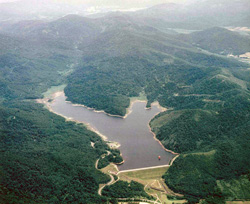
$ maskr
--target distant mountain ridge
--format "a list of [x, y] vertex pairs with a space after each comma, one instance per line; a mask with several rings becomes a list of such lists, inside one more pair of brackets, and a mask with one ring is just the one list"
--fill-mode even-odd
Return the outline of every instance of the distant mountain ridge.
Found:
[[[204, 1], [200, 1], [188, 4], [181, 4], [169, 3], [156, 5], [152, 7], [133, 12], [125, 12], [133, 18], [133, 21], [141, 21], [151, 26], [163, 29], [168, 28], [179, 28], [195, 30], [203, 29], [215, 26], [249, 26], [249, 16], [250, 4], [248, 0], [239, 0], [225, 1], [221, 0], [217, 1], [209, 0]], [[49, 0], [44, 1], [40, 0], [36, 0], [36, 3], [31, 4], [29, 0], [22, 0], [18, 2], [4, 3], [0, 4], [0, 21], [5, 21], [34, 20], [54, 20], [69, 14], [76, 14], [84, 16], [89, 15], [89, 5], [70, 5], [72, 4], [54, 2]], [[98, 11], [101, 12], [105, 12], [101, 16], [105, 15], [105, 13], [115, 11], [114, 8], [106, 9]]]
[[217, 1], [209, 0], [204, 1], [197, 1], [197, 2], [185, 5], [181, 4], [165, 4], [157, 5], [153, 7], [130, 14], [138, 18], [159, 19], [165, 22], [165, 26], [169, 28], [179, 28], [195, 30], [198, 29], [203, 29], [215, 26], [228, 26], [232, 25], [236, 26], [237, 23], [241, 22], [241, 26], [249, 26], [248, 21], [243, 19], [249, 19], [250, 4], [248, 0], [244, 0], [236, 1], [238, 0], [229, 1], [225, 1], [221, 0]]
[[230, 54], [238, 55], [243, 54], [247, 52], [250, 52], [250, 37], [246, 36], [243, 36], [235, 32], [233, 32], [224, 28], [217, 27], [213, 27], [199, 32], [195, 32], [188, 35], [183, 35], [183, 39], [189, 41], [199, 47], [203, 49], [205, 49], [211, 52], [212, 52], [225, 55]]

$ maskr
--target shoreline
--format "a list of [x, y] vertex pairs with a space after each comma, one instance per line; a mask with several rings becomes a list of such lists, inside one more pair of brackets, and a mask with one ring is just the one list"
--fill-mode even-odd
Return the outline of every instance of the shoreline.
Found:
[[[128, 108], [126, 108], [126, 114], [124, 116], [111, 114], [106, 112], [103, 110], [97, 110], [94, 108], [92, 108], [82, 104], [74, 104], [70, 101], [65, 100], [66, 103], [69, 103], [73, 105], [71, 106], [82, 107], [83, 107], [94, 112], [99, 113], [103, 113], [109, 116], [114, 117], [123, 118], [123, 119], [127, 118], [130, 113], [132, 112], [132, 108], [134, 104], [134, 103], [138, 102], [147, 103], [147, 100], [133, 99], [131, 101], [130, 99], [130, 104]], [[168, 109], [161, 106], [158, 101], [153, 101], [155, 102], [152, 102], [150, 107], [145, 107], [146, 110], [148, 110], [152, 108], [152, 106], [157, 106], [158, 109], [160, 109], [160, 112], [164, 112], [164, 111], [168, 110]], [[67, 100], [67, 97], [66, 97], [64, 91], [59, 91], [55, 93], [52, 95], [56, 94], [56, 96], [53, 96], [53, 98], [59, 96], [58, 94], [64, 94], [64, 95], [66, 98]]]
[[[150, 131], [153, 135], [154, 140], [158, 142], [163, 149], [167, 152], [172, 153], [170, 154], [177, 155], [173, 157], [170, 161], [168, 165], [170, 167], [173, 163], [175, 160], [176, 159], [178, 158], [180, 154], [166, 148], [164, 146], [158, 138], [156, 138], [156, 134], [152, 131], [152, 129], [150, 125], [150, 121], [154, 119], [153, 118], [154, 118], [159, 114], [162, 112], [169, 110], [166, 108], [164, 108], [165, 110], [158, 113], [154, 115], [154, 117], [150, 120], [148, 124], [148, 127]], [[158, 101], [157, 103], [159, 104]]]
[[[126, 110], [127, 110], [126, 116], [114, 115], [107, 113], [103, 110], [96, 110], [93, 108], [91, 108], [81, 104], [74, 104], [70, 101], [66, 101], [66, 103], [69, 103], [73, 105], [73, 106], [77, 106], [86, 108], [89, 110], [91, 110], [97, 113], [103, 113], [107, 115], [112, 117], [116, 117], [123, 118], [123, 119], [127, 118], [130, 113], [132, 112], [132, 108], [134, 104], [134, 103], [138, 102], [147, 103], [147, 100], [143, 100], [135, 99], [130, 101], [130, 105], [129, 106]], [[145, 108], [146, 110], [150, 110], [152, 107], [153, 106], [157, 106], [157, 107], [160, 111], [160, 112], [154, 115], [153, 118], [149, 121], [148, 126], [150, 131], [153, 135], [153, 137], [161, 146], [164, 150], [175, 155], [179, 155], [179, 153], [177, 153], [171, 150], [165, 148], [164, 146], [159, 139], [156, 138], [156, 135], [152, 130], [149, 124], [151, 120], [156, 117], [159, 114], [168, 110], [170, 110], [161, 106], [158, 101], [156, 101], [152, 103], [151, 102], [151, 106], [147, 108], [146, 106]], [[107, 137], [103, 135], [96, 130], [88, 124], [87, 124], [90, 129], [99, 135], [104, 138], [104, 141], [108, 141]], [[60, 94], [65, 94], [64, 91], [60, 91], [53, 94], [53, 99], [56, 97], [60, 96]], [[123, 161], [121, 164], [124, 163]], [[67, 100], [67, 98], [65, 95], [66, 98]], [[119, 144], [119, 146], [118, 149], [120, 146]], [[78, 120], [77, 122], [79, 122]], [[119, 163], [118, 165], [120, 165]]]
[[[132, 101], [131, 101], [129, 106], [130, 107], [126, 108], [126, 112], [127, 112], [124, 116], [111, 114], [106, 112], [103, 110], [97, 110], [81, 104], [74, 104], [70, 101], [64, 101], [67, 103], [72, 104], [72, 106], [79, 107], [83, 107], [89, 110], [91, 110], [96, 113], [104, 113], [106, 115], [113, 117], [121, 118], [123, 119], [127, 118], [130, 113], [132, 112], [132, 108], [134, 104], [134, 103], [139, 102], [143, 103], [147, 103], [147, 101], [145, 100], [141, 100], [137, 99]], [[150, 105], [157, 106], [161, 111], [162, 112], [167, 110], [167, 109], [161, 106], [160, 105], [158, 102], [154, 102]], [[151, 109], [151, 107], [147, 108], [145, 107], [146, 111], [147, 110]], [[64, 92], [63, 93], [64, 95]]]
[[[174, 155], [179, 155], [179, 153], [177, 153], [164, 147], [164, 146], [158, 138], [156, 138], [156, 134], [152, 131], [152, 129], [150, 125], [151, 120], [152, 120], [158, 115], [163, 112], [168, 111], [166, 110], [171, 110], [166, 108], [165, 108], [161, 106], [160, 105], [158, 101], [154, 102], [156, 104], [154, 105], [158, 105], [158, 108], [162, 111], [154, 115], [152, 119], [150, 120], [148, 124], [147, 124], [150, 131], [153, 135], [155, 137], [153, 137], [161, 146], [164, 150], [173, 154]], [[172, 159], [173, 160], [175, 157]]]
[[164, 146], [158, 138], [156, 138], [156, 135], [152, 130], [149, 124], [148, 125], [148, 126], [150, 130], [150, 132], [154, 135], [154, 139], [161, 145], [164, 150], [173, 154], [174, 155], [179, 155], [179, 153], [177, 153], [164, 147]]
[[[66, 121], [70, 121], [83, 124], [85, 125], [87, 129], [95, 133], [100, 136], [103, 141], [107, 142], [107, 145], [113, 145], [113, 149], [117, 149], [121, 146], [118, 142], [110, 141], [108, 139], [108, 137], [102, 134], [88, 123], [81, 122], [77, 120], [75, 120], [69, 117], [67, 117], [52, 110], [51, 105], [54, 102], [55, 98], [65, 94], [64, 91], [57, 91], [50, 96], [42, 99], [36, 99], [37, 104], [38, 103], [43, 104], [47, 107], [49, 111], [66, 119]], [[145, 103], [148, 101], [144, 100], [134, 99], [136, 100], [131, 100], [129, 107], [127, 108], [127, 112], [125, 116], [122, 116], [109, 114], [102, 110], [98, 111], [93, 108], [90, 108], [84, 105], [80, 104], [73, 104], [72, 102], [68, 101], [65, 100], [66, 103], [70, 103], [74, 106], [76, 106], [83, 107], [98, 113], [103, 113], [109, 116], [113, 117], [117, 117], [125, 119], [132, 112], [132, 108], [135, 102], [141, 102]], [[152, 130], [149, 124], [150, 124], [151, 119], [147, 124], [149, 129], [153, 136], [154, 140], [158, 142], [164, 150], [172, 154], [178, 156], [173, 157], [171, 161], [170, 162], [171, 165], [175, 159], [179, 156], [179, 154], [174, 152], [174, 151], [167, 149], [166, 149], [159, 139], [156, 138], [156, 135]], [[160, 111], [160, 112], [154, 115], [152, 119], [161, 113], [168, 110], [168, 109], [161, 106], [158, 101], [154, 101], [156, 102], [151, 103], [151, 107], [147, 108], [145, 107], [146, 111], [152, 108], [152, 106], [157, 106], [157, 107]], [[118, 169], [117, 165], [121, 165], [125, 162], [124, 159], [121, 163], [117, 164], [113, 163], [117, 168]], [[151, 167], [146, 167], [149, 168]]]
[[[37, 103], [43, 104], [47, 107], [49, 111], [66, 119], [66, 121], [70, 121], [74, 122], [78, 124], [80, 124], [80, 123], [85, 125], [87, 129], [91, 131], [96, 133], [97, 134], [101, 137], [103, 141], [108, 142], [110, 144], [114, 142], [112, 141], [108, 141], [108, 140], [107, 136], [106, 136], [102, 134], [97, 130], [94, 128], [88, 123], [81, 122], [77, 120], [75, 120], [69, 117], [67, 117], [63, 115], [52, 110], [51, 106], [49, 105], [52, 103], [53, 103], [54, 99], [62, 94], [64, 94], [64, 92], [60, 92], [62, 91], [58, 92], [57, 92], [51, 95], [52, 97], [49, 98], [37, 99], [36, 100]], [[52, 102], [48, 102], [50, 101], [48, 100], [52, 100]], [[120, 144], [119, 145], [120, 147]]]

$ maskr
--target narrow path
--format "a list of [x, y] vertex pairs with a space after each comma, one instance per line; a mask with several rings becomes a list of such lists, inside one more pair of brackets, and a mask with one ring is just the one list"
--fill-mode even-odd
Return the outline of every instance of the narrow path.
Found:
[[160, 180], [160, 183], [163, 187], [165, 191], [165, 193], [170, 195], [182, 197], [183, 195], [176, 193], [172, 191], [167, 187], [169, 186], [166, 186], [163, 180]]
[[139, 202], [137, 201], [140, 200], [140, 202], [144, 202], [156, 204], [163, 204], [160, 202], [161, 203], [151, 200], [144, 199], [140, 199], [136, 198], [138, 199], [128, 198], [117, 198], [118, 201], [122, 201], [122, 200], [126, 201], [127, 204], [128, 200], [131, 201]]
[[156, 193], [157, 199], [154, 203], [154, 204], [158, 204], [159, 202], [156, 202], [159, 200], [160, 201], [161, 204], [161, 202], [157, 194]]
[[106, 184], [100, 188], [99, 187], [98, 193], [101, 197], [102, 193], [103, 188], [112, 184], [113, 184], [114, 180], [115, 182], [113, 175], [109, 174], [110, 178], [111, 176], [111, 181]]
[[160, 182], [164, 189], [166, 194], [172, 194], [166, 187], [163, 182], [164, 181], [160, 181]]
[[[102, 159], [105, 158], [105, 157], [110, 155], [112, 153], [109, 151], [107, 151], [107, 154], [103, 154], [101, 157]], [[98, 163], [100, 159], [101, 158], [97, 159], [96, 164], [95, 162], [95, 167], [98, 171], [99, 170], [98, 167]]]
[[174, 157], [171, 161], [169, 165], [170, 166], [172, 166], [173, 162], [181, 155], [178, 155]]
[[[113, 184], [116, 182], [112, 174], [109, 172], [109, 176], [111, 177], [111, 181], [110, 181], [106, 184], [98, 189], [98, 193], [101, 197], [102, 194], [102, 191], [105, 186]], [[98, 167], [98, 163], [100, 159], [100, 158], [96, 160], [95, 167], [98, 171], [99, 170]], [[105, 153], [103, 156], [100, 157], [103, 158], [111, 154], [110, 150], [109, 152], [108, 150], [106, 155]], [[119, 179], [118, 177], [118, 179], [117, 182]]]
[[98, 171], [99, 170], [98, 167], [98, 163], [100, 159], [97, 159], [96, 164], [95, 162], [95, 167]]
[[[147, 183], [144, 188], [144, 191], [148, 194], [154, 197], [156, 197], [156, 200], [152, 202], [154, 202], [154, 204], [162, 204], [162, 203], [157, 194], [153, 194], [146, 192], [146, 187], [150, 184], [148, 183]], [[159, 203], [158, 201], [159, 199]]]

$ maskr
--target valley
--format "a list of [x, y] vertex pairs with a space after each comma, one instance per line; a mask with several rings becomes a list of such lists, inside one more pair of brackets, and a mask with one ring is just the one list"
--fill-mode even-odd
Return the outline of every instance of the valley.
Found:
[[[120, 11], [103, 13], [88, 16], [83, 13], [55, 13], [48, 18], [42, 19], [37, 15], [18, 8], [16, 2], [5, 4], [0, 9], [0, 190], [0, 203], [115, 203], [124, 201], [160, 203], [220, 204], [249, 201], [250, 197], [250, 68], [249, 64], [250, 36], [239, 33], [242, 27], [246, 33], [249, 28], [249, 16], [250, 6], [247, 0], [220, 1], [206, 0], [199, 3], [181, 4], [162, 4], [129, 12]], [[41, 12], [46, 12], [47, 4], [41, 2]], [[76, 8], [69, 5], [66, 10]], [[27, 0], [23, 4], [23, 9], [27, 4]]]
[[[134, 101], [130, 108], [129, 114], [124, 119], [119, 117], [111, 116], [101, 112], [96, 112], [88, 108], [68, 103], [67, 104], [65, 96], [62, 91], [61, 94], [58, 94], [52, 99], [53, 101], [47, 105], [51, 111], [66, 118], [68, 120], [79, 122], [81, 122], [89, 126], [91, 130], [93, 130], [107, 140], [118, 142], [121, 146], [118, 148], [121, 150], [122, 156], [125, 161], [118, 169], [123, 170], [134, 169], [155, 166], [167, 165], [174, 155], [167, 152], [153, 139], [153, 135], [150, 131], [148, 124], [151, 119], [161, 111], [160, 108], [153, 104], [149, 110], [145, 109], [146, 103], [145, 101]], [[160, 160], [158, 160], [158, 156], [162, 156]]]

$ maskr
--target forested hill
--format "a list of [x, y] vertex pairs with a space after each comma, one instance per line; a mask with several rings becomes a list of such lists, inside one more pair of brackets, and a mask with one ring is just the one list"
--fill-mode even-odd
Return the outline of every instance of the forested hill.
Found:
[[188, 41], [203, 49], [205, 49], [211, 52], [220, 54], [225, 55], [231, 54], [238, 55], [243, 54], [249, 51], [250, 49], [250, 36], [245, 36], [231, 31], [224, 28], [216, 27], [212, 27], [214, 28], [207, 29], [203, 31], [195, 32], [188, 35], [183, 35], [180, 39]]
[[[66, 65], [73, 63], [70, 55], [65, 51], [56, 48], [48, 50], [44, 47], [30, 42], [24, 42], [17, 38], [0, 35], [0, 129], [0, 144], [1, 154], [0, 158], [1, 170], [0, 203], [53, 203], [72, 202], [76, 201], [84, 203], [93, 203], [104, 202], [108, 198], [101, 198], [97, 193], [99, 183], [106, 183], [110, 178], [95, 169], [95, 162], [100, 155], [109, 147], [101, 140], [99, 136], [89, 131], [84, 126], [73, 123], [67, 122], [62, 118], [51, 113], [33, 100], [27, 100], [42, 97], [42, 93], [47, 90], [50, 86], [63, 83], [64, 78], [62, 74], [70, 68]], [[94, 150], [89, 143], [94, 142], [99, 148]]]
[[[65, 119], [50, 112], [41, 105], [36, 103], [35, 99], [43, 97], [42, 93], [52, 86], [60, 85], [66, 82], [66, 77], [72, 70], [77, 60], [77, 56], [78, 52], [71, 49], [65, 50], [58, 46], [45, 44], [34, 41], [6, 35], [0, 35], [0, 142], [0, 148], [1, 152], [0, 161], [1, 168], [0, 173], [0, 203], [104, 203], [111, 198], [106, 197], [102, 197], [97, 194], [100, 183], [108, 183], [110, 177], [95, 169], [95, 163], [98, 158], [109, 149], [99, 136], [88, 130], [83, 125], [65, 121]], [[91, 142], [95, 144], [96, 149], [91, 146]]]
[[179, 41], [172, 36], [167, 35], [158, 31], [154, 32], [145, 30], [142, 32], [125, 27], [114, 31], [107, 31], [92, 41], [92, 43], [86, 46], [82, 45], [81, 48], [84, 54], [84, 60], [78, 68], [69, 78], [68, 86], [66, 87], [65, 92], [70, 101], [87, 105], [98, 110], [103, 110], [112, 114], [125, 115], [126, 111], [125, 108], [129, 106], [129, 97], [137, 96], [141, 92], [145, 92], [150, 103], [156, 100], [162, 101], [162, 105], [169, 106], [167, 103], [163, 102], [167, 96], [163, 93], [173, 86], [177, 89], [176, 84], [180, 86], [189, 86], [202, 80], [207, 80], [211, 77], [219, 74], [224, 67], [227, 70], [233, 68], [243, 68], [249, 66], [240, 62], [212, 54], [208, 54], [197, 49], [184, 41]]
[[[137, 96], [143, 92], [147, 97], [149, 107], [152, 101], [159, 101], [161, 105], [173, 109], [157, 116], [151, 123], [152, 129], [165, 147], [182, 154], [171, 167], [164, 177], [166, 182], [170, 188], [185, 195], [189, 202], [196, 202], [201, 199], [208, 203], [217, 203], [237, 199], [249, 199], [249, 148], [250, 72], [248, 64], [213, 53], [218, 51], [204, 43], [202, 50], [188, 38], [180, 38], [179, 34], [168, 29], [165, 19], [161, 19], [161, 25], [149, 25], [154, 21], [147, 21], [147, 16], [160, 7], [129, 14], [114, 13], [98, 18], [89, 18], [71, 15], [52, 21], [0, 22], [0, 94], [1, 182], [1, 203], [103, 203], [110, 199], [110, 193], [106, 192], [107, 197], [96, 195], [99, 184], [108, 182], [109, 178], [95, 169], [94, 163], [109, 147], [96, 135], [81, 125], [69, 122], [51, 113], [33, 100], [43, 97], [42, 93], [52, 86], [66, 84], [65, 93], [70, 101], [83, 104], [112, 114], [125, 115], [131, 96]], [[237, 43], [230, 45], [235, 52], [243, 53], [248, 50], [247, 46], [241, 46]], [[133, 189], [138, 189], [137, 195], [145, 195], [142, 186], [132, 183]], [[119, 182], [117, 186], [126, 186], [125, 193], [131, 189], [130, 184]], [[241, 44], [240, 36], [230, 33], [231, 37]], [[116, 187], [110, 187], [113, 197], [117, 196]], [[143, 11], [143, 20], [137, 16]], [[218, 38], [217, 43], [226, 44]], [[95, 148], [90, 147], [91, 142], [95, 143]], [[130, 197], [135, 193], [128, 193]], [[241, 20], [239, 15], [236, 20]], [[166, 5], [163, 9], [169, 9]]]

